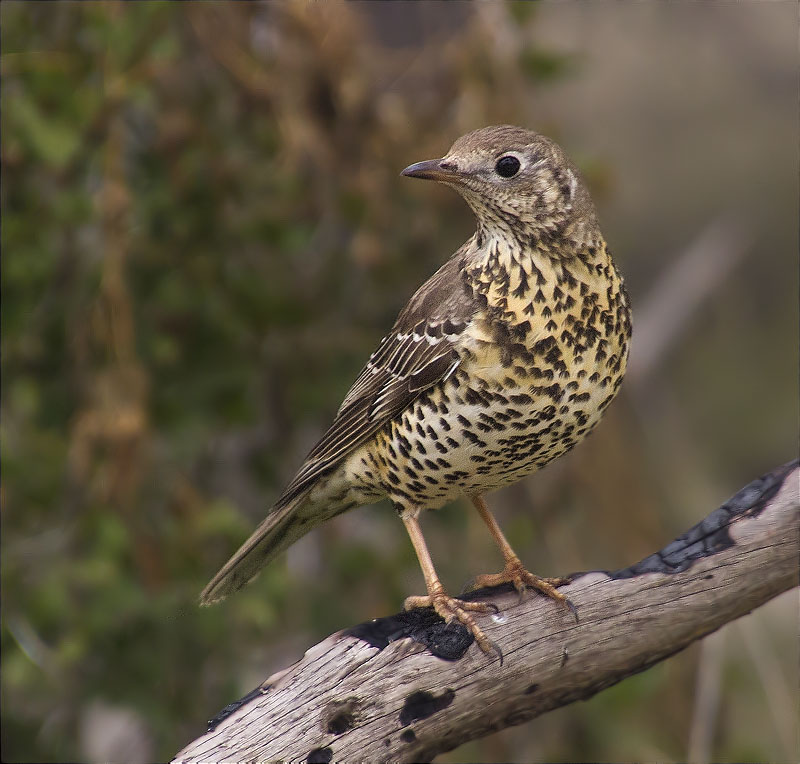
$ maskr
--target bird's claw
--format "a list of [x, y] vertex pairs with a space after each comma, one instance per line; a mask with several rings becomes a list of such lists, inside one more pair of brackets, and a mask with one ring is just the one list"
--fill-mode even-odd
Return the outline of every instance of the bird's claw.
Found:
[[530, 588], [555, 601], [570, 612], [578, 623], [578, 616], [577, 607], [564, 595], [558, 591], [557, 587], [565, 585], [571, 582], [569, 578], [562, 577], [554, 578], [542, 578], [527, 571], [519, 560], [510, 560], [502, 572], [495, 574], [485, 574], [477, 576], [472, 582], [473, 588], [492, 587], [507, 583], [512, 583], [519, 594], [521, 603], [526, 589]]

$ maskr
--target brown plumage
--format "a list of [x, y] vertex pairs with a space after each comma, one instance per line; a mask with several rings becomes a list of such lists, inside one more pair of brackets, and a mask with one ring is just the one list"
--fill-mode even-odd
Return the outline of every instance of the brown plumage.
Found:
[[457, 140], [444, 158], [411, 165], [402, 174], [444, 182], [460, 192], [477, 216], [477, 231], [412, 297], [347, 394], [334, 421], [259, 527], [202, 592], [201, 602], [209, 605], [245, 585], [267, 562], [317, 524], [348, 509], [389, 496], [405, 524], [418, 555], [429, 594], [406, 599], [406, 607], [433, 606], [445, 620], [458, 619], [471, 629], [484, 651], [491, 645], [468, 611], [485, 611], [488, 606], [447, 597], [435, 573], [418, 524], [418, 515], [461, 496], [470, 497], [502, 550], [506, 563], [503, 573], [476, 578], [478, 586], [511, 581], [521, 590], [529, 585], [565, 605], [571, 604], [556, 589], [557, 581], [538, 578], [524, 569], [483, 502], [482, 494], [524, 477], [570, 449], [592, 429], [617, 392], [625, 370], [631, 329], [629, 301], [597, 223], [594, 207], [576, 168], [553, 141], [528, 130], [509, 125], [480, 129]]

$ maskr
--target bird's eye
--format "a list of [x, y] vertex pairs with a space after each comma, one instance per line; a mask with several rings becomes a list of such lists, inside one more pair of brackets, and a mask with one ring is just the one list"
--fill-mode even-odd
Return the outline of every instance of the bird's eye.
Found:
[[495, 170], [497, 174], [504, 178], [511, 178], [519, 172], [521, 166], [519, 161], [515, 156], [507, 155], [500, 158], [495, 165]]

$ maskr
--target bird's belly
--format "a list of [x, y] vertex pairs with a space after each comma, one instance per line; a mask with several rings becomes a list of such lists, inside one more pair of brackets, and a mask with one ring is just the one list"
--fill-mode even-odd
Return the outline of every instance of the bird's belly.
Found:
[[369, 449], [386, 491], [397, 501], [427, 508], [436, 508], [460, 496], [483, 493], [513, 483], [540, 468], [570, 449], [588, 434], [616, 393], [621, 376], [583, 366], [557, 382], [503, 374], [496, 381], [484, 375], [479, 381], [467, 371], [460, 370], [444, 383], [423, 394], [412, 407], [380, 433]]

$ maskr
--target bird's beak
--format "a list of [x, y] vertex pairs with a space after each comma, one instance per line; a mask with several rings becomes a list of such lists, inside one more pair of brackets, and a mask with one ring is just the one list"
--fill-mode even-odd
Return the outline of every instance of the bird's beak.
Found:
[[401, 173], [401, 175], [414, 178], [427, 179], [443, 182], [453, 182], [461, 176], [455, 164], [444, 159], [435, 159], [419, 162], [411, 165], [405, 168]]

